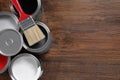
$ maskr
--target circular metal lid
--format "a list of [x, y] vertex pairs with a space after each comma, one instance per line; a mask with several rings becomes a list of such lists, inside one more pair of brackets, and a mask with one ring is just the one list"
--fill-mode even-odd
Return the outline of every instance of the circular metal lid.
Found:
[[9, 29], [7, 30], [1, 31], [0, 34], [0, 50], [1, 54], [7, 56], [11, 56], [15, 55], [20, 51], [22, 47], [23, 41], [22, 37], [20, 33], [14, 30]]
[[40, 62], [39, 61], [36, 57], [30, 54], [24, 53], [25, 54], [21, 54], [15, 57], [12, 61], [9, 67], [9, 74], [12, 79], [13, 80], [38, 80], [38, 79], [42, 74], [43, 73]]

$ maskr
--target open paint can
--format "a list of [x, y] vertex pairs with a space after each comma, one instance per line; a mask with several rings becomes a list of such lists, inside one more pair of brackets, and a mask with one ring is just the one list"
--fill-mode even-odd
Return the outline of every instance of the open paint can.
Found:
[[[43, 23], [41, 22], [36, 22], [39, 27], [43, 32], [45, 35], [45, 39], [42, 40], [36, 44], [32, 46], [29, 46], [29, 45], [24, 35], [23, 36], [23, 47], [27, 50], [31, 52], [42, 54], [48, 51], [50, 47], [51, 43], [51, 36], [49, 28]], [[22, 32], [21, 31], [21, 33], [22, 33]]]
[[24, 53], [22, 54], [21, 54], [17, 56], [14, 58], [13, 59], [9, 67], [9, 71], [8, 69], [9, 73], [9, 74], [12, 80], [38, 80], [41, 75], [42, 75], [43, 71], [41, 67], [41, 65], [38, 59], [34, 56], [30, 54]]
[[0, 56], [0, 74], [6, 71], [9, 65], [10, 61], [10, 57], [5, 56], [1, 55]]
[[[33, 20], [39, 20], [41, 17], [42, 13], [41, 0], [29, 0], [31, 1], [27, 0], [18, 0], [23, 10], [26, 14], [33, 15], [31, 16], [35, 19]], [[19, 17], [19, 13], [18, 12], [11, 2], [10, 3], [10, 8], [13, 13], [18, 17]]]
[[18, 20], [16, 16], [10, 13], [6, 12], [0, 12], [0, 54], [4, 55], [5, 56], [11, 56], [15, 55], [21, 50], [23, 43], [23, 39], [21, 34], [19, 33]]

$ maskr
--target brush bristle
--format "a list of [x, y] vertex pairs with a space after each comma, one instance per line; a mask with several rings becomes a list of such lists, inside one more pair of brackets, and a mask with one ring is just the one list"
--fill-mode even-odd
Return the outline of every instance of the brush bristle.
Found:
[[29, 46], [31, 46], [35, 44], [45, 38], [45, 36], [40, 28], [36, 25], [35, 25], [30, 28], [24, 31], [24, 34], [28, 42]]

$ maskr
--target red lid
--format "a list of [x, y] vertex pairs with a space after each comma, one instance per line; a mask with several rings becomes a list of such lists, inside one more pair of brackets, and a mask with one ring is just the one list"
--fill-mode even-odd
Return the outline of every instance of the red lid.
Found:
[[6, 66], [8, 62], [8, 57], [0, 55], [0, 70], [3, 70]]

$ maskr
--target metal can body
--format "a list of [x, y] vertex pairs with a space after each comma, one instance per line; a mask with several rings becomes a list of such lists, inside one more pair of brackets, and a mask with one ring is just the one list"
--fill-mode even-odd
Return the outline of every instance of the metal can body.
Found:
[[32, 46], [29, 46], [24, 36], [23, 34], [23, 47], [27, 50], [31, 52], [38, 53], [38, 54], [42, 54], [48, 51], [51, 45], [51, 36], [49, 28], [43, 23], [41, 22], [36, 22], [36, 24], [40, 27], [38, 28], [42, 28], [41, 29], [45, 35], [46, 37], [46, 38], [36, 44]]
[[23, 40], [22, 36], [19, 32], [18, 21], [15, 15], [12, 14], [7, 12], [1, 12], [0, 15], [0, 53], [1, 51], [0, 55], [1, 54], [5, 56], [12, 56], [17, 54], [21, 49], [23, 44]]
[[[33, 20], [40, 20], [41, 19], [42, 11], [42, 5], [41, 0], [34, 0], [28, 1], [30, 0], [26, 1], [28, 0], [23, 1], [25, 0], [19, 0], [21, 4], [22, 8], [24, 11], [26, 13], [30, 15], [33, 15], [31, 16], [35, 19]], [[19, 17], [19, 14], [11, 2], [9, 3], [11, 11], [17, 16]], [[28, 2], [29, 3], [27, 3], [27, 2]], [[27, 8], [26, 6], [27, 5]]]
[[9, 74], [12, 80], [38, 80], [39, 76], [40, 78], [43, 72], [40, 61], [34, 56], [32, 54], [24, 53], [20, 53], [22, 54], [18, 55], [14, 58], [13, 59], [11, 62], [11, 63], [8, 70], [9, 72]]

